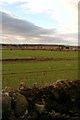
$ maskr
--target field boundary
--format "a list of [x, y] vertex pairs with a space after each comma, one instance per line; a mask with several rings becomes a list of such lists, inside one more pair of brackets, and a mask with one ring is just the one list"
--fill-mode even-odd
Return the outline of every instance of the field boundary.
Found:
[[30, 61], [34, 62], [37, 61], [35, 62], [40, 61], [62, 61], [66, 60], [64, 61], [73, 60], [79, 60], [80, 58], [17, 58], [15, 59], [3, 59], [1, 60], [0, 58], [0, 61], [5, 62], [25, 62], [23, 61], [28, 62], [32, 62]]

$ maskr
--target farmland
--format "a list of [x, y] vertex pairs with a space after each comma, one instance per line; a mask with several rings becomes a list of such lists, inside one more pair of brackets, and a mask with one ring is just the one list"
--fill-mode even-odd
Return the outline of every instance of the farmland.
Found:
[[[72, 80], [78, 79], [78, 52], [76, 51], [51, 51], [33, 50], [15, 50], [3, 49], [2, 52], [2, 58], [4, 61], [2, 63], [2, 79], [3, 87], [7, 86], [16, 87], [18, 86], [20, 82], [24, 82], [25, 83], [29, 86], [32, 86], [34, 82], [41, 84], [39, 85], [44, 86], [46, 84], [51, 84], [57, 80], [60, 79], [67, 80], [65, 79]], [[32, 60], [25, 61], [28, 59], [32, 59], [35, 58], [37, 59], [30, 61]], [[24, 59], [23, 61], [21, 60]], [[19, 60], [21, 61], [16, 61]], [[14, 61], [11, 61], [12, 60]]]

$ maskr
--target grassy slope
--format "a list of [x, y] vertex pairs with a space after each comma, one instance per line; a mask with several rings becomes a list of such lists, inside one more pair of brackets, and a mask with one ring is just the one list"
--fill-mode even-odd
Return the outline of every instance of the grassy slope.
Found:
[[20, 82], [23, 81], [26, 83], [28, 83], [26, 84], [30, 86], [35, 82], [37, 82], [41, 84], [42, 85], [44, 85], [46, 83], [52, 83], [57, 80], [60, 79], [70, 79], [68, 80], [77, 79], [78, 77], [78, 72], [77, 61], [63, 61], [65, 62], [61, 61], [63, 62], [37, 62], [35, 63], [31, 62], [33, 63], [28, 62], [30, 63], [25, 62], [11, 63], [6, 64], [5, 62], [3, 65], [3, 87], [7, 85], [12, 86], [13, 86], [17, 87]]
[[73, 58], [78, 57], [78, 52], [69, 52], [65, 51], [67, 52], [53, 51], [43, 51], [39, 50], [35, 51], [31, 50], [2, 50], [2, 58], [5, 59], [9, 59], [22, 58], [30, 58], [34, 57], [41, 58], [42, 57], [47, 58], [45, 57], [54, 58]]
[[[78, 77], [78, 62], [77, 60], [73, 60], [71, 61], [52, 61], [36, 62], [3, 62], [2, 67], [2, 72], [3, 78], [2, 76], [3, 83], [3, 87], [7, 85], [10, 86], [17, 87], [20, 82], [22, 81], [26, 83], [28, 84], [26, 85], [32, 86], [33, 83], [36, 82], [40, 83], [43, 87], [45, 83], [49, 83], [49, 84], [54, 82], [55, 81], [59, 79], [70, 79], [68, 80], [77, 79]], [[73, 58], [78, 56], [78, 53], [76, 52], [62, 52], [46, 51], [42, 51], [22, 50], [3, 50], [2, 53], [3, 51], [2, 57], [3, 55], [3, 59], [12, 58], [12, 59], [17, 58], [37, 57], [37, 58], [41, 57], [46, 58], [44, 57], [62, 58]]]

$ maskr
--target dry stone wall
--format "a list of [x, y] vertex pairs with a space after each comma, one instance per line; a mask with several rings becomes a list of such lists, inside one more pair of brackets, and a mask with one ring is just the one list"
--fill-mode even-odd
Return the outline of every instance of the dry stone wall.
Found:
[[2, 120], [80, 120], [80, 80], [73, 81], [69, 81], [59, 80], [57, 82], [51, 85], [45, 86], [44, 88], [40, 88], [36, 85], [33, 86], [35, 87], [29, 88], [25, 85], [26, 84], [21, 83], [18, 90], [14, 90], [10, 88], [6, 88], [3, 90], [2, 97], [2, 108], [3, 108], [2, 112], [2, 116], [3, 116]]

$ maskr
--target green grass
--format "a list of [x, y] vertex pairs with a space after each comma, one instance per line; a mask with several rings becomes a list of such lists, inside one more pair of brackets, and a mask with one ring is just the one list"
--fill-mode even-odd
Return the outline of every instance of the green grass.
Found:
[[9, 59], [22, 58], [35, 58], [33, 57], [40, 58], [47, 58], [45, 57], [54, 58], [77, 58], [78, 56], [78, 52], [73, 51], [75, 52], [71, 52], [65, 51], [66, 52], [56, 51], [48, 51], [34, 50], [7, 50], [9, 49], [5, 50], [3, 48], [2, 53], [2, 58], [5, 59]]
[[[59, 79], [67, 80], [65, 79], [71, 80], [78, 79], [78, 60], [70, 60], [66, 61], [65, 60], [61, 61], [48, 61], [26, 62], [3, 62], [2, 65], [2, 81], [3, 89], [5, 86], [18, 87], [19, 83], [23, 81], [24, 82], [28, 85], [26, 86], [32, 86], [33, 84], [33, 83], [37, 82], [42, 86], [46, 85], [44, 84], [46, 83], [50, 84], [54, 82]], [[7, 59], [24, 58], [30, 58], [34, 57], [39, 58], [78, 58], [78, 52], [70, 52], [50, 51], [44, 51], [38, 50], [34, 51], [30, 50], [4, 50], [3, 48], [2, 53], [2, 59]]]
[[21, 81], [25, 82], [28, 86], [32, 86], [33, 83], [37, 82], [42, 86], [44, 86], [45, 83], [49, 83], [50, 84], [54, 82], [59, 79], [63, 79], [64, 80], [68, 79], [69, 80], [78, 79], [78, 64], [77, 60], [73, 61], [60, 61], [56, 62], [58, 61], [46, 62], [14, 62], [4, 63], [3, 66], [3, 87], [7, 85], [8, 86], [13, 86], [17, 87], [18, 85]]

